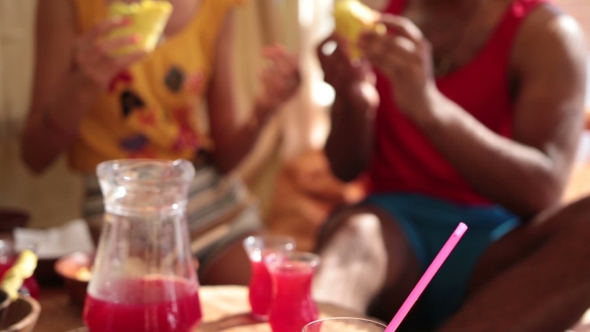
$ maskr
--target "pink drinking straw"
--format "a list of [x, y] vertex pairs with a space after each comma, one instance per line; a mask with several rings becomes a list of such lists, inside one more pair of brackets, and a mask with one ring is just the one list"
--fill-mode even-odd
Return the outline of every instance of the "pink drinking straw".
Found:
[[395, 332], [401, 323], [427, 286], [449, 255], [453, 250], [468, 228], [464, 223], [460, 223], [459, 225], [447, 241], [419, 281], [403, 304], [398, 311], [384, 332]]

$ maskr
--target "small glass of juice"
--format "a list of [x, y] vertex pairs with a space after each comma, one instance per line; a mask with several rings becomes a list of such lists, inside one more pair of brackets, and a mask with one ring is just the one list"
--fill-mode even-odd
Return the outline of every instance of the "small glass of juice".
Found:
[[270, 255], [287, 253], [295, 249], [296, 241], [290, 237], [267, 234], [268, 235], [250, 236], [244, 240], [243, 245], [249, 257], [251, 264], [251, 276], [249, 286], [249, 301], [252, 311], [252, 315], [256, 320], [263, 321], [268, 320], [268, 316], [272, 302], [273, 290], [273, 286], [271, 277], [264, 260]]
[[301, 332], [304, 327], [309, 323], [318, 319], [319, 315], [318, 308], [312, 297], [312, 280], [320, 260], [319, 256], [311, 253], [301, 252], [292, 252], [284, 255], [278, 255], [270, 256], [266, 259], [266, 263], [272, 277], [274, 294], [272, 305], [269, 317], [269, 322], [273, 332]]

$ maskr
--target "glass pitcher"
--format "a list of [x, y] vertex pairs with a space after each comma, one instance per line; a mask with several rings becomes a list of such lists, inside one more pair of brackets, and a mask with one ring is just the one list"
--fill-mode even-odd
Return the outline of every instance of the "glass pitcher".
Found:
[[84, 320], [90, 332], [123, 331], [146, 332], [188, 332], [197, 326], [201, 319], [201, 312], [198, 291], [199, 286], [189, 246], [188, 232], [185, 215], [189, 187], [195, 172], [192, 164], [187, 161], [135, 160], [118, 160], [103, 163], [98, 166], [97, 171], [105, 204], [105, 220], [98, 247], [84, 309]]

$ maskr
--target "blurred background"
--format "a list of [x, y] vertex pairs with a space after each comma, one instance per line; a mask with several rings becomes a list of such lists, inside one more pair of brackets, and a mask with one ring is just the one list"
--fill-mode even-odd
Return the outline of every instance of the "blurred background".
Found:
[[[236, 34], [234, 52], [237, 71], [234, 82], [242, 110], [246, 111], [256, 88], [251, 82], [255, 82], [262, 46], [279, 42], [301, 54], [301, 61], [306, 71], [304, 87], [299, 97], [290, 104], [279, 119], [268, 128], [258, 147], [238, 171], [258, 196], [264, 209], [268, 208], [271, 184], [281, 161], [309, 148], [321, 145], [325, 135], [325, 106], [330, 103], [331, 89], [323, 84], [317, 65], [313, 60], [313, 50], [311, 45], [330, 29], [330, 24], [319, 24], [327, 20], [320, 17], [321, 9], [330, 7], [330, 1], [317, 1], [311, 0], [291, 1], [256, 0], [238, 9], [236, 20]], [[34, 19], [37, 0], [0, 0], [0, 205], [4, 207], [21, 208], [28, 210], [32, 217], [30, 227], [45, 227], [58, 225], [77, 217], [80, 210], [82, 185], [79, 178], [68, 172], [64, 157], [48, 172], [40, 176], [31, 175], [21, 162], [18, 153], [18, 139], [22, 123], [28, 109], [32, 70]]]
[[[329, 110], [334, 98], [334, 90], [323, 81], [323, 74], [315, 55], [317, 44], [333, 30], [332, 8], [334, 0], [248, 0], [236, 12], [233, 57], [235, 71], [233, 84], [241, 117], [245, 122], [257, 88], [258, 71], [262, 64], [261, 51], [264, 46], [280, 43], [298, 54], [303, 80], [299, 94], [286, 105], [280, 114], [266, 129], [254, 150], [235, 172], [246, 182], [259, 204], [264, 221], [271, 231], [296, 237], [299, 250], [313, 250], [318, 231], [333, 210], [340, 205], [352, 203], [363, 196], [362, 187], [359, 183], [342, 183], [332, 175], [322, 149], [329, 130]], [[31, 173], [22, 162], [19, 153], [19, 142], [23, 123], [29, 107], [33, 68], [33, 46], [35, 13], [38, 0], [0, 0], [0, 221], [3, 209], [20, 209], [30, 216], [28, 227], [45, 228], [60, 226], [80, 217], [84, 187], [80, 176], [71, 172], [66, 165], [65, 155], [46, 172], [39, 176]], [[590, 194], [590, 84], [588, 84], [587, 103], [586, 132], [580, 145], [578, 160], [563, 200], [568, 202]], [[60, 310], [68, 310], [66, 295], [59, 290], [46, 290], [46, 298], [42, 304], [44, 313], [39, 322], [39, 331], [50, 325], [63, 324], [61, 331], [79, 323], [79, 313], [75, 312], [66, 318]], [[552, 0], [579, 21], [586, 34], [590, 46], [590, 0]], [[373, 8], [381, 8], [389, 0], [362, 0]], [[53, 261], [49, 260], [44, 268], [40, 265], [39, 271], [53, 271]], [[10, 223], [0, 222], [0, 229]], [[68, 234], [73, 239], [76, 229]], [[590, 321], [590, 313], [585, 321]]]
[[[266, 216], [272, 215], [278, 219], [276, 208], [282, 204], [270, 198], [288, 194], [288, 190], [278, 190], [275, 185], [288, 170], [285, 164], [297, 165], [296, 160], [305, 160], [310, 173], [327, 180], [316, 182], [340, 191], [347, 189], [328, 176], [319, 150], [322, 146], [327, 134], [327, 110], [333, 99], [333, 90], [322, 81], [322, 74], [314, 55], [316, 44], [331, 31], [333, 24], [330, 13], [333, 0], [253, 0], [238, 10], [234, 57], [237, 71], [234, 82], [244, 117], [256, 87], [250, 82], [255, 82], [257, 70], [260, 63], [260, 51], [263, 46], [278, 42], [299, 53], [305, 79], [301, 93], [286, 108], [282, 114], [268, 129], [256, 149], [238, 171], [258, 198]], [[60, 225], [79, 216], [82, 185], [79, 178], [69, 173], [62, 158], [50, 171], [39, 177], [29, 173], [20, 161], [18, 153], [18, 139], [21, 125], [28, 108], [32, 69], [33, 26], [36, 0], [0, 0], [0, 207], [25, 208], [32, 216], [30, 227], [46, 227]], [[590, 37], [590, 0], [555, 0], [558, 4], [579, 20]], [[321, 207], [310, 207], [311, 218], [320, 218], [326, 211]], [[365, 1], [376, 8], [382, 6], [383, 0]], [[338, 199], [347, 199], [344, 193]]]

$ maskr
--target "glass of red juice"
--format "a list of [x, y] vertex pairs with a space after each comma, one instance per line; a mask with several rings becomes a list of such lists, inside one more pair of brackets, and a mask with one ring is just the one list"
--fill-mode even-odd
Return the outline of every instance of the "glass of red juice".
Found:
[[[0, 281], [4, 276], [5, 274], [16, 262], [20, 253], [15, 246], [15, 243], [10, 240], [4, 239], [0, 241]], [[19, 292], [27, 293], [32, 297], [38, 300], [40, 295], [40, 288], [38, 283], [35, 277], [32, 276], [24, 280], [23, 284]], [[27, 246], [26, 250], [27, 248], [35, 252], [36, 250], [36, 246]]]
[[84, 321], [90, 332], [109, 332], [122, 331], [145, 332], [190, 332], [198, 326], [202, 316], [199, 295], [199, 286], [189, 246], [188, 230], [185, 214], [189, 186], [194, 175], [194, 167], [187, 161], [135, 160], [120, 160], [101, 163], [97, 170], [104, 198], [106, 214], [89, 285], [83, 315]]
[[252, 311], [252, 315], [256, 320], [263, 321], [268, 320], [268, 315], [272, 304], [273, 286], [271, 276], [265, 263], [265, 259], [270, 255], [279, 254], [283, 254], [295, 250], [296, 242], [293, 238], [279, 235], [265, 234], [267, 235], [251, 236], [243, 240], [243, 246], [249, 257], [251, 264], [251, 276], [249, 286], [249, 301]]
[[312, 280], [320, 260], [319, 256], [311, 253], [301, 252], [292, 252], [284, 255], [274, 255], [267, 257], [266, 262], [272, 277], [273, 283], [273, 301], [269, 317], [269, 322], [273, 332], [301, 332], [306, 325], [318, 319], [319, 313], [317, 306], [312, 297]]

